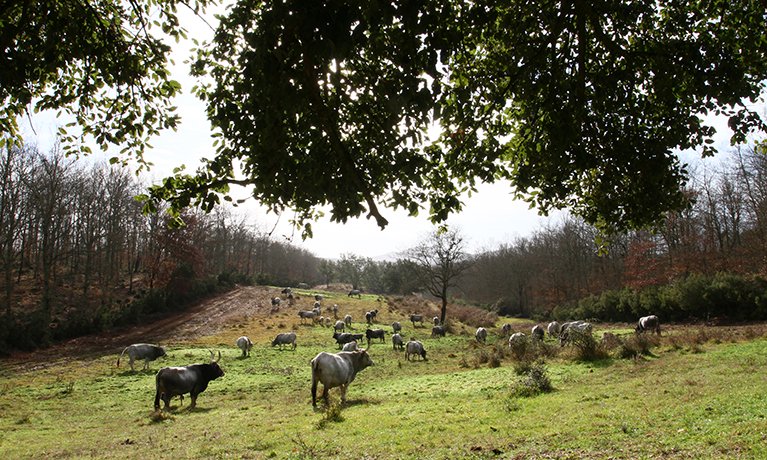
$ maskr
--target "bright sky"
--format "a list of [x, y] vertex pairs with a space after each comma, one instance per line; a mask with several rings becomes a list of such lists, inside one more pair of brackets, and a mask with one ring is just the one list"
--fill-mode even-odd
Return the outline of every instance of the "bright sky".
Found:
[[[333, 224], [326, 218], [313, 224], [314, 238], [302, 242], [299, 232], [294, 232], [288, 223], [290, 216], [270, 215], [252, 199], [237, 208], [247, 213], [253, 224], [267, 231], [275, 228], [273, 238], [290, 238], [294, 245], [302, 247], [323, 258], [339, 258], [343, 253], [373, 258], [393, 257], [422, 240], [435, 228], [427, 221], [426, 209], [417, 219], [404, 213], [381, 208], [381, 212], [390, 223], [386, 229], [380, 230], [373, 220], [363, 218], [351, 220], [345, 224]], [[512, 200], [508, 184], [499, 183], [492, 185], [481, 185], [473, 197], [464, 199], [464, 211], [448, 220], [448, 224], [457, 228], [466, 239], [471, 251], [494, 248], [517, 237], [528, 235], [559, 215], [549, 218], [539, 216], [535, 210], [529, 210], [526, 203]], [[155, 148], [146, 154], [146, 159], [155, 164], [148, 178], [158, 180], [170, 174], [175, 167], [185, 163], [189, 172], [194, 172], [202, 157], [212, 158], [214, 154], [210, 128], [204, 112], [204, 105], [188, 92], [195, 82], [186, 75], [188, 67], [184, 62], [189, 54], [187, 46], [176, 45], [174, 77], [182, 83], [185, 93], [176, 101], [182, 118], [181, 127], [175, 132], [165, 132], [151, 143]], [[46, 151], [53, 143], [57, 122], [51, 113], [34, 118], [34, 135], [41, 150]], [[723, 128], [717, 140], [717, 146], [727, 148], [729, 136]], [[683, 155], [683, 161], [695, 161], [699, 156], [693, 153]], [[190, 35], [199, 38], [201, 30], [193, 30]], [[240, 196], [249, 196], [245, 191]]]

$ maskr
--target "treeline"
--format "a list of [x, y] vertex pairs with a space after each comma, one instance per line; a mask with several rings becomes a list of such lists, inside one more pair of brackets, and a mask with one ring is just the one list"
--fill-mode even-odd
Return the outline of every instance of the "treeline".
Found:
[[[412, 274], [413, 263], [404, 257], [391, 261], [377, 261], [346, 253], [337, 260], [319, 259], [307, 251], [275, 239], [244, 216], [222, 207], [209, 214], [190, 209], [184, 214], [185, 228], [170, 229], [162, 213], [145, 215], [135, 197], [145, 186], [126, 168], [68, 160], [56, 149], [45, 154], [28, 145], [0, 151], [0, 347], [30, 347], [135, 321], [152, 314], [183, 308], [198, 299], [242, 282], [280, 286], [344, 284], [371, 293], [404, 295], [423, 291]], [[670, 320], [725, 318], [744, 320], [767, 318], [765, 283], [767, 252], [767, 159], [757, 146], [735, 150], [718, 171], [699, 171], [686, 191], [693, 200], [690, 209], [669, 216], [657, 229], [613, 236], [606, 244], [607, 252], [601, 255], [596, 230], [573, 217], [550, 223], [532, 234], [470, 256], [471, 266], [451, 292], [453, 301], [481, 305], [500, 314], [538, 318], [595, 318], [603, 320], [630, 321], [650, 311]]]
[[0, 350], [10, 346], [26, 348], [135, 321], [146, 315], [184, 307], [194, 300], [238, 283], [294, 284], [298, 281], [316, 283], [319, 260], [311, 254], [284, 242], [276, 241], [242, 217], [222, 208], [211, 214], [191, 210], [184, 216], [187, 226], [171, 230], [162, 214], [145, 215], [134, 197], [142, 191], [143, 184], [126, 168], [89, 164], [68, 159], [56, 149], [43, 154], [31, 145], [6, 148], [0, 154], [0, 300]]
[[734, 150], [717, 169], [696, 171], [686, 192], [693, 204], [684, 211], [670, 215], [655, 229], [614, 236], [607, 244], [607, 253], [600, 256], [594, 229], [575, 219], [569, 218], [534, 233], [476, 256], [471, 273], [463, 280], [461, 296], [482, 303], [504, 314], [546, 318], [591, 318], [632, 321], [642, 313], [654, 312], [670, 320], [721, 318], [742, 320], [767, 318], [764, 306], [767, 247], [767, 159], [764, 144]]

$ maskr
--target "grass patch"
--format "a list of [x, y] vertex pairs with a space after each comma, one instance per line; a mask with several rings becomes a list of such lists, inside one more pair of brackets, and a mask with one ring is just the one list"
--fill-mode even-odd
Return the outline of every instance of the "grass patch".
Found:
[[[631, 333], [614, 332], [620, 342], [636, 350], [641, 359], [614, 359], [617, 348], [603, 347], [613, 359], [581, 360], [574, 346], [562, 348], [550, 338], [517, 360], [504, 338], [491, 334], [487, 345], [477, 344], [471, 334], [430, 339], [430, 328], [414, 327], [396, 311], [381, 307], [380, 326], [397, 319], [407, 328], [403, 336], [423, 341], [429, 360], [405, 362], [404, 354], [387, 344], [373, 344], [368, 351], [376, 364], [360, 373], [349, 387], [346, 404], [340, 405], [337, 388], [330, 391], [330, 405], [319, 412], [311, 409], [309, 360], [320, 351], [335, 351], [330, 328], [299, 326], [290, 311], [272, 318], [256, 318], [229, 331], [191, 343], [168, 344], [169, 356], [152, 364], [151, 371], [134, 373], [115, 367], [114, 354], [65, 360], [51, 366], [34, 370], [2, 369], [0, 380], [0, 449], [9, 458], [375, 458], [379, 459], [460, 458], [766, 458], [767, 382], [762, 371], [767, 365], [767, 345], [762, 328], [711, 330], [678, 327], [644, 344]], [[154, 375], [159, 367], [208, 361], [210, 348], [222, 351], [221, 365], [226, 373], [199, 396], [196, 411], [174, 398], [171, 412], [153, 411]], [[271, 348], [270, 341], [281, 325], [295, 325], [300, 334], [296, 351]], [[340, 306], [353, 314], [379, 307], [378, 299], [337, 299]], [[255, 339], [251, 357], [240, 359], [233, 340], [243, 332]]]

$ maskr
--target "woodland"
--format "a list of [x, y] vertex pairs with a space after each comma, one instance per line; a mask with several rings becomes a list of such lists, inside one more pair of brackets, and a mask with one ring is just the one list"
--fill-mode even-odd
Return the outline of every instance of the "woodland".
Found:
[[[348, 253], [334, 260], [323, 259], [272, 236], [249, 218], [223, 206], [208, 214], [192, 207], [184, 213], [185, 227], [168, 226], [169, 216], [144, 213], [136, 197], [144, 185], [128, 170], [118, 166], [76, 161], [55, 150], [45, 153], [27, 145], [4, 149], [0, 158], [0, 212], [3, 312], [2, 349], [35, 348], [48, 343], [137, 322], [191, 306], [196, 301], [232, 288], [235, 284], [285, 286], [304, 284], [317, 288], [342, 285], [381, 295], [402, 295], [429, 291], [413, 272], [412, 252], [390, 260], [375, 260]], [[591, 318], [603, 321], [629, 321], [651, 311], [671, 321], [746, 321], [767, 319], [767, 287], [764, 258], [767, 245], [767, 159], [757, 145], [734, 149], [718, 167], [699, 168], [685, 193], [691, 197], [690, 208], [672, 214], [652, 230], [626, 232], [601, 241], [599, 231], [575, 216], [552, 222], [531, 234], [472, 254], [459, 254], [466, 265], [447, 294], [450, 304], [476, 305], [502, 315], [541, 319]]]
[[[767, 178], [764, 151], [767, 44], [764, 3], [751, 0], [696, 2], [571, 1], [534, 3], [524, 1], [272, 2], [259, 1], [101, 0], [78, 2], [48, 0], [36, 2], [4, 2], [0, 9], [0, 248], [1, 255], [0, 349], [30, 348], [162, 314], [238, 284], [257, 283], [275, 286], [344, 284], [373, 294], [436, 292], [445, 310], [448, 301], [477, 304], [505, 315], [626, 320], [649, 310], [673, 322], [765, 319], [764, 273], [767, 238]], [[271, 235], [226, 206], [233, 185], [242, 186], [271, 212], [294, 214], [293, 225], [303, 237], [312, 237], [312, 223], [326, 206], [330, 220], [341, 223], [365, 215], [384, 229], [388, 210], [427, 215], [438, 226], [463, 208], [462, 195], [499, 180], [509, 181], [511, 194], [543, 212], [565, 209], [570, 217], [495, 248], [468, 254], [455, 247], [462, 270], [443, 279], [441, 290], [427, 289], [416, 259], [370, 260], [350, 253], [325, 261]], [[156, 135], [176, 129], [182, 116], [175, 100], [184, 90], [202, 100], [215, 144], [197, 171], [178, 170], [158, 183], [143, 184], [134, 176], [149, 165], [144, 156]], [[58, 143], [51, 152], [37, 152], [34, 139], [25, 138], [19, 121], [47, 111], [59, 116]], [[723, 160], [696, 172], [679, 159], [680, 150]], [[726, 122], [732, 152], [717, 152], [715, 117]], [[80, 164], [74, 157], [105, 151], [110, 165]], [[184, 88], [173, 72], [175, 60], [184, 61], [192, 86]], [[176, 57], [173, 43], [192, 43], [191, 56]]]

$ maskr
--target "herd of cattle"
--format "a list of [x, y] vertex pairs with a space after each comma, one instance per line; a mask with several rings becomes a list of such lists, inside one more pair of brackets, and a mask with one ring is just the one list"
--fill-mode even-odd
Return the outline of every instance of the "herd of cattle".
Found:
[[[316, 406], [318, 384], [323, 383], [323, 398], [327, 404], [328, 390], [340, 386], [341, 400], [345, 401], [348, 385], [354, 381], [357, 373], [374, 364], [367, 351], [375, 341], [385, 343], [387, 331], [379, 328], [371, 329], [378, 313], [376, 309], [365, 314], [368, 326], [364, 334], [347, 332], [353, 321], [349, 314], [334, 324], [333, 338], [340, 351], [334, 353], [320, 352], [311, 361], [312, 383], [311, 388], [312, 404]], [[191, 408], [195, 408], [197, 396], [206, 389], [211, 381], [223, 376], [224, 372], [218, 364], [221, 354], [216, 359], [212, 350], [209, 363], [175, 367], [164, 367], [157, 372], [155, 379], [156, 392], [154, 402], [155, 411], [160, 409], [160, 399], [164, 402], [165, 411], [169, 409], [170, 400], [175, 396], [179, 396], [183, 405], [184, 394], [190, 394]], [[546, 333], [559, 340], [561, 346], [566, 346], [575, 336], [592, 335], [592, 324], [585, 321], [573, 321], [561, 323], [552, 320], [545, 329], [542, 325], [534, 325], [530, 331], [530, 342], [543, 341]], [[157, 345], [141, 343], [130, 345], [124, 349], [117, 360], [118, 367], [123, 356], [127, 353], [131, 370], [135, 371], [134, 364], [136, 360], [144, 360], [143, 369], [148, 369], [148, 363], [166, 355], [165, 349]], [[405, 360], [417, 357], [426, 361], [426, 351], [422, 342], [413, 339], [405, 341], [400, 323], [396, 321], [391, 324], [391, 343], [394, 350], [404, 351]], [[523, 332], [512, 332], [512, 326], [507, 323], [500, 328], [500, 335], [508, 338], [508, 347], [513, 350], [528, 342], [528, 336]], [[635, 329], [637, 333], [652, 332], [660, 335], [660, 323], [657, 316], [652, 315], [640, 318]], [[295, 332], [278, 333], [271, 343], [272, 347], [287, 345], [295, 351], [297, 336]], [[243, 358], [249, 357], [254, 343], [246, 335], [237, 339], [235, 343], [242, 353]], [[433, 317], [431, 338], [445, 337], [446, 330], [439, 317]], [[474, 334], [478, 343], [487, 343], [488, 329], [479, 326]], [[423, 327], [423, 315], [412, 314], [409, 319], [415, 329], [418, 323]], [[321, 312], [321, 297], [317, 296], [314, 310], [308, 311], [318, 316]], [[359, 348], [359, 344], [364, 338], [367, 342], [367, 349]], [[337, 305], [333, 306], [333, 314], [337, 318]], [[299, 317], [303, 319], [306, 311], [299, 311]]]

